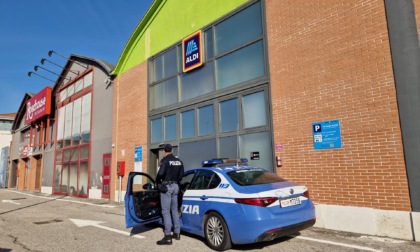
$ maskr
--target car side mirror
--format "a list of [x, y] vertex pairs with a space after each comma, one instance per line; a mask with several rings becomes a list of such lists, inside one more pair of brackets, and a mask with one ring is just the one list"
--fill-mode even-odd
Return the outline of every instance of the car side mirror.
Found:
[[153, 185], [151, 183], [147, 183], [143, 185], [143, 189], [148, 190], [152, 190], [153, 189]]

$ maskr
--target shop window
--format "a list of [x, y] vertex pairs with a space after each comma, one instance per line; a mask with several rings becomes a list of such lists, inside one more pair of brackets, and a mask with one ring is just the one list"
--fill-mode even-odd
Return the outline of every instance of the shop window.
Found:
[[81, 98], [78, 99], [74, 101], [73, 114], [72, 134], [72, 146], [78, 145], [80, 141], [81, 136], [80, 138], [81, 115]]
[[221, 102], [220, 103], [219, 113], [220, 115], [220, 130], [221, 132], [225, 132], [234, 131], [239, 129], [239, 122], [238, 103], [238, 99], [236, 98], [234, 99], [229, 100]]
[[62, 168], [61, 161], [60, 164], [57, 164], [55, 170], [54, 190], [54, 192], [60, 192], [61, 176]]
[[236, 14], [223, 21], [215, 26], [215, 39], [216, 37], [215, 45], [216, 55], [222, 54], [250, 41], [262, 36], [262, 26], [261, 7], [259, 2], [258, 2]]
[[159, 118], [151, 121], [151, 142], [154, 143], [158, 143], [162, 142], [162, 120], [163, 119]]
[[69, 147], [71, 144], [71, 135], [72, 119], [73, 103], [70, 103], [65, 106], [65, 116], [64, 135], [64, 147]]
[[215, 90], [214, 79], [214, 62], [209, 62], [202, 67], [190, 72], [184, 73], [180, 76], [181, 88], [181, 99], [182, 101], [197, 97], [201, 95], [207, 94], [212, 92]]
[[244, 120], [244, 128], [249, 128], [261, 126], [265, 126], [267, 123], [266, 108], [266, 104], [265, 95], [263, 91], [243, 96], [242, 103], [242, 112]]
[[82, 109], [81, 128], [81, 137], [82, 143], [85, 143], [90, 142], [90, 132], [91, 114], [91, 93], [88, 94], [82, 97]]
[[190, 138], [195, 136], [195, 115], [194, 110], [187, 110], [189, 111], [182, 112], [181, 115], [181, 138]]
[[68, 163], [67, 165], [63, 165], [62, 171], [61, 174], [62, 174], [61, 181], [61, 192], [66, 193], [68, 193], [68, 186], [69, 174], [70, 166]]
[[88, 180], [88, 163], [87, 161], [85, 162], [81, 162], [80, 165], [80, 169], [79, 186], [79, 194], [83, 195], [87, 194]]
[[[60, 101], [66, 104], [59, 103], [57, 125], [57, 144], [55, 156], [56, 162], [54, 185], [54, 192], [59, 193], [77, 195], [85, 195], [87, 192], [88, 178], [87, 174], [88, 170], [89, 146], [91, 130], [91, 109], [92, 95], [86, 87], [92, 86], [93, 74], [94, 73], [90, 72], [82, 78], [71, 84], [60, 92]], [[83, 93], [85, 91], [84, 95], [76, 99], [68, 99], [73, 95], [79, 92]]]
[[170, 115], [164, 117], [164, 138], [166, 142], [176, 140], [176, 134], [177, 130], [176, 123], [176, 115]]
[[214, 134], [214, 112], [213, 105], [208, 105], [210, 106], [205, 106], [198, 109], [198, 135], [201, 136], [209, 135]]
[[77, 170], [78, 166], [77, 163], [72, 163], [68, 166], [70, 167], [69, 173], [69, 189], [68, 193], [73, 195], [77, 194]]
[[63, 140], [64, 136], [64, 125], [65, 111], [65, 107], [61, 107], [60, 109], [59, 107], [58, 115], [57, 132], [57, 139], [58, 141]]
[[216, 79], [217, 83], [217, 90], [235, 85], [250, 80], [260, 77], [265, 76], [264, 55], [264, 50], [262, 40], [252, 44], [241, 49], [226, 55], [216, 60], [216, 71], [217, 75]]
[[178, 102], [178, 92], [177, 77], [174, 77], [151, 87], [150, 90], [150, 95], [151, 99], [150, 100], [152, 109], [156, 109], [162, 107], [173, 104], [177, 102]]

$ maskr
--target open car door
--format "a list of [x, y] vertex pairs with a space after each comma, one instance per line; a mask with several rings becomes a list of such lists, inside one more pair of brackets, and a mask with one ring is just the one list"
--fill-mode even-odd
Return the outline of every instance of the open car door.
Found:
[[147, 174], [139, 172], [130, 172], [129, 174], [126, 193], [124, 198], [125, 208], [125, 212], [126, 228], [134, 227], [153, 222], [158, 222], [161, 216], [160, 197], [159, 191], [155, 187], [155, 183], [153, 179]]

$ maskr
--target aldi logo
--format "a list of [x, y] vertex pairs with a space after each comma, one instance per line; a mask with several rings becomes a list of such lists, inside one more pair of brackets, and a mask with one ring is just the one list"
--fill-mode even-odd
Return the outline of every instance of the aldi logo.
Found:
[[203, 61], [202, 44], [202, 31], [200, 30], [183, 39], [182, 44], [182, 48], [183, 58], [182, 56], [183, 64], [183, 72], [187, 72], [198, 67], [202, 65]]

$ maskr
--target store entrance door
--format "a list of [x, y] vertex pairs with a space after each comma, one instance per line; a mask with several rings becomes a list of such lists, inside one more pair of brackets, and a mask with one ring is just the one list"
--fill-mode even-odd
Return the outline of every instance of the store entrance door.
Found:
[[[164, 157], [164, 154], [161, 147], [160, 148], [152, 149], [151, 150], [150, 155], [150, 160], [151, 160], [149, 165], [150, 165], [147, 173], [153, 177], [155, 178], [158, 171], [159, 167], [160, 160]], [[178, 156], [178, 146], [173, 146], [173, 154], [174, 156]]]
[[41, 184], [41, 171], [42, 157], [40, 156], [39, 155], [36, 159], [36, 165], [35, 170], [36, 168], [35, 186], [35, 190], [40, 190]]

